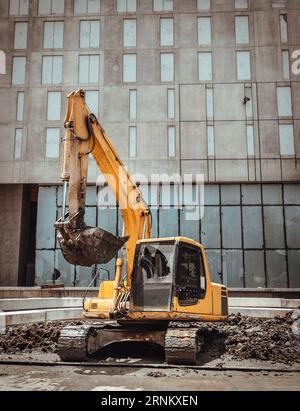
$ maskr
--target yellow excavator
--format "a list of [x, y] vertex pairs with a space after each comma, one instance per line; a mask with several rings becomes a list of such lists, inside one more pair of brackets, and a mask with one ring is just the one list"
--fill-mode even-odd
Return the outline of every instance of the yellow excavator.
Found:
[[[137, 185], [132, 179], [95, 115], [91, 113], [85, 101], [85, 90], [77, 90], [68, 95], [68, 106], [64, 124], [66, 130], [63, 145], [63, 207], [62, 216], [55, 224], [58, 240], [65, 259], [72, 264], [88, 267], [105, 264], [117, 255], [114, 281], [101, 281], [97, 297], [84, 299], [84, 315], [89, 321], [82, 325], [66, 326], [61, 332], [58, 344], [58, 353], [63, 361], [86, 361], [111, 344], [123, 342], [145, 342], [158, 345], [164, 349], [166, 361], [171, 364], [197, 364], [203, 342], [199, 332], [203, 321], [224, 321], [228, 319], [228, 294], [225, 286], [211, 282], [204, 246], [191, 239], [183, 237], [159, 238], [151, 238], [151, 213]], [[84, 223], [85, 201], [87, 184], [88, 156], [91, 152], [109, 187], [114, 194], [122, 213], [123, 223], [123, 237], [117, 237], [98, 227], [89, 227]], [[67, 192], [69, 200], [69, 208], [66, 214]]]

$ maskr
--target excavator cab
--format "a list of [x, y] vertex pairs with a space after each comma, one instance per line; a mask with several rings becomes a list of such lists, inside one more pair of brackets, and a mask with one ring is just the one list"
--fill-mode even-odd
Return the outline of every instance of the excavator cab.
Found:
[[178, 240], [174, 239], [143, 241], [137, 245], [135, 262], [132, 277], [132, 289], [131, 306], [133, 310], [148, 311], [171, 311], [173, 299], [175, 296], [179, 305], [185, 307], [191, 307], [197, 304], [199, 300], [205, 298], [206, 288], [206, 275], [203, 262], [203, 258], [200, 246], [192, 243], [182, 238]]
[[132, 274], [132, 285], [128, 316], [132, 316], [139, 312], [147, 317], [166, 318], [176, 320], [184, 318], [189, 320], [202, 318], [214, 320], [216, 316], [225, 318], [228, 314], [227, 293], [226, 287], [211, 282], [205, 251], [202, 245], [188, 238], [181, 237], [163, 239], [141, 240], [137, 243], [134, 267]]

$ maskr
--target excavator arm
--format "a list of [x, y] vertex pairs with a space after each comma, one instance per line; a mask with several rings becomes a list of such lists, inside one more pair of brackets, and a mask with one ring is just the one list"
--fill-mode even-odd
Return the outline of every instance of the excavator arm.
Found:
[[[85, 93], [83, 89], [72, 93], [68, 97], [68, 107], [65, 119], [65, 126], [66, 132], [64, 140], [62, 181], [64, 182], [63, 207], [62, 218], [57, 221], [55, 225], [58, 231], [58, 238], [64, 257], [72, 264], [87, 266], [106, 263], [112, 259], [122, 247], [126, 247], [126, 285], [129, 289], [131, 285], [131, 274], [133, 269], [135, 249], [138, 240], [151, 238], [151, 216], [149, 208], [145, 202], [139, 189], [132, 179], [98, 120], [90, 111], [85, 102]], [[121, 211], [124, 224], [122, 238], [117, 237], [100, 228], [87, 227], [84, 221], [84, 216], [88, 166], [88, 156], [91, 152], [109, 187], [115, 196]], [[69, 214], [65, 213], [66, 205], [67, 187], [69, 183]]]

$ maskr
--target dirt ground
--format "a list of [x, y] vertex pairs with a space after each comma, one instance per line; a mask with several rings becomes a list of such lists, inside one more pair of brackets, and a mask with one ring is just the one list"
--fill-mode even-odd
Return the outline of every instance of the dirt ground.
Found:
[[[0, 360], [45, 361], [58, 363], [54, 366], [18, 365], [0, 364], [0, 391], [24, 390], [37, 391], [41, 390], [54, 391], [76, 390], [95, 391], [143, 391], [187, 391], [266, 390], [300, 390], [300, 339], [299, 326], [300, 312], [282, 318], [268, 319], [258, 319], [236, 315], [230, 316], [228, 323], [207, 323], [202, 325], [201, 334], [205, 343], [201, 357], [201, 365], [223, 367], [253, 367], [261, 371], [200, 370], [183, 368], [163, 368], [159, 365], [165, 362], [161, 351], [152, 351], [147, 347], [135, 348], [129, 347], [108, 353], [102, 360], [106, 364], [97, 366], [59, 366], [59, 358], [56, 352], [57, 342], [62, 328], [67, 324], [81, 324], [81, 321], [65, 322], [50, 322], [9, 328], [6, 334], [0, 335]], [[149, 368], [149, 363], [155, 364], [154, 368]], [[134, 364], [135, 368], [129, 367]]]
[[[282, 317], [277, 317], [273, 319], [260, 319], [238, 315], [231, 315], [228, 322], [220, 323], [202, 323], [201, 332], [204, 342], [203, 351], [201, 355], [201, 366], [216, 359], [221, 361], [229, 357], [235, 360], [258, 360], [291, 365], [300, 362], [300, 310]], [[6, 334], [0, 335], [0, 354], [12, 354], [36, 352], [49, 353], [55, 353], [61, 329], [68, 324], [82, 324], [82, 320], [69, 322], [51, 322], [12, 327], [7, 330]]]
[[77, 367], [44, 367], [28, 366], [24, 367], [7, 365], [0, 365], [0, 391], [16, 391], [20, 390], [39, 391], [75, 391], [79, 390], [86, 391], [192, 391], [224, 391], [235, 390], [242, 391], [253, 390], [258, 391], [275, 390], [299, 390], [300, 384], [300, 373], [260, 372], [212, 371], [172, 369], [151, 369], [144, 367], [136, 369], [127, 368]]

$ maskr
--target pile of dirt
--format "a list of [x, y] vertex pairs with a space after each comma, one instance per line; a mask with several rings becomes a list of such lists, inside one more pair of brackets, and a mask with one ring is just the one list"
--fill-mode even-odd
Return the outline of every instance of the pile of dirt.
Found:
[[300, 320], [300, 311], [292, 313], [290, 313], [283, 317], [277, 317], [270, 319], [255, 318], [244, 316], [239, 314], [230, 316], [228, 322], [224, 323], [210, 323], [202, 327], [201, 333], [204, 339], [204, 352], [208, 353], [211, 357], [216, 358], [226, 354], [237, 360], [250, 359], [254, 359], [264, 361], [273, 361], [279, 363], [293, 364], [300, 361], [300, 330], [299, 326]]
[[[201, 327], [201, 335], [204, 343], [203, 350], [200, 357], [204, 363], [211, 359], [221, 358], [225, 355], [237, 360], [252, 359], [290, 364], [300, 362], [300, 311], [296, 311], [292, 314], [288, 314], [284, 317], [278, 317], [271, 319], [254, 318], [240, 315], [231, 315], [228, 322], [218, 323], [204, 323]], [[62, 321], [60, 322], [50, 322], [10, 327], [5, 334], [0, 335], [0, 352], [13, 353], [40, 351], [55, 354], [61, 329], [67, 325], [80, 325], [84, 321]]]
[[10, 353], [12, 354], [22, 352], [30, 352], [35, 350], [50, 353], [56, 352], [57, 343], [60, 335], [60, 332], [65, 325], [79, 325], [83, 323], [79, 321], [69, 322], [61, 321], [59, 322], [47, 322], [32, 324], [10, 327], [7, 329], [5, 334], [0, 334], [0, 352]]

